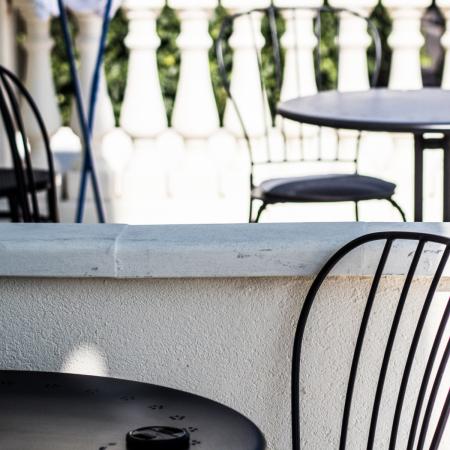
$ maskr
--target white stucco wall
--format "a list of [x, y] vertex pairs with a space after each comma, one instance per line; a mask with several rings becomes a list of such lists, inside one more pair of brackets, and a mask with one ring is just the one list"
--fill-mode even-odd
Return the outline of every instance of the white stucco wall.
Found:
[[[382, 229], [414, 229], [450, 235], [450, 227], [442, 224], [430, 225], [302, 224], [223, 227], [110, 227], [1, 225], [0, 231], [0, 326], [2, 341], [0, 348], [0, 368], [85, 372], [146, 381], [176, 387], [210, 397], [237, 409], [251, 418], [265, 433], [271, 450], [286, 450], [290, 441], [289, 398], [291, 344], [297, 317], [311, 280], [323, 262], [338, 248], [356, 236]], [[337, 401], [345, 386], [344, 378], [350, 362], [349, 342], [353, 342], [369, 284], [370, 267], [379, 249], [374, 247], [353, 255], [339, 267], [325, 285], [312, 312], [310, 333], [305, 343], [304, 401], [305, 449], [335, 448], [340, 412]], [[378, 373], [372, 369], [382, 356], [376, 349], [383, 338], [402, 285], [402, 274], [410, 260], [410, 248], [397, 248], [400, 258], [388, 262], [387, 273], [395, 274], [384, 278], [374, 308], [374, 321], [369, 330], [355, 395], [368, 390]], [[436, 248], [427, 248], [402, 323], [395, 355], [401, 355], [429, 283], [428, 276], [436, 262]], [[395, 378], [402, 366], [402, 360], [390, 367], [382, 408], [377, 448], [382, 448], [392, 416]], [[422, 365], [426, 347], [431, 344], [433, 327], [450, 292], [450, 280], [446, 272], [425, 330], [416, 364]], [[350, 448], [362, 448], [369, 402], [356, 402], [351, 422]], [[411, 402], [405, 405], [405, 416], [411, 415]], [[406, 432], [405, 421], [401, 428], [402, 440]], [[416, 376], [411, 386], [416, 386], [420, 378]]]

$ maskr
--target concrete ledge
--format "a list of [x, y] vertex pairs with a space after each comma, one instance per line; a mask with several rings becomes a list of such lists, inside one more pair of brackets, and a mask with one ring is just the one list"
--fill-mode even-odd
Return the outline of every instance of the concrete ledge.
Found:
[[[313, 276], [330, 256], [346, 243], [357, 237], [368, 233], [391, 230], [418, 231], [450, 236], [450, 224], [314, 223], [296, 224], [144, 226], [110, 225], [52, 225], [0, 224], [0, 276], [17, 277], [85, 278], [176, 278]], [[337, 268], [335, 275], [371, 275], [378, 252], [371, 244], [356, 251]], [[405, 244], [396, 249], [398, 257], [389, 263], [386, 272], [404, 274], [405, 260], [411, 258], [411, 247]], [[431, 273], [436, 254], [443, 249], [438, 248], [424, 253], [421, 274]]]

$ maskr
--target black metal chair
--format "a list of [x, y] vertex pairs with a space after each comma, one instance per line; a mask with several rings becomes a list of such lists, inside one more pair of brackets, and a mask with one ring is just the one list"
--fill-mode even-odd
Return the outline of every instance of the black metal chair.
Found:
[[[227, 39], [236, 19], [246, 16], [250, 22], [254, 14], [263, 14], [267, 20], [271, 42], [273, 62], [275, 69], [275, 88], [267, 89], [267, 80], [263, 73], [263, 63], [257, 40], [256, 33], [254, 33], [254, 46], [260, 74], [261, 92], [263, 103], [276, 104], [280, 98], [283, 75], [283, 54], [281, 49], [278, 19], [282, 13], [291, 12], [294, 21], [297, 21], [297, 12], [307, 10], [315, 13], [315, 32], [319, 43], [316, 49], [316, 82], [318, 90], [322, 90], [321, 61], [322, 16], [328, 14], [334, 15], [339, 24], [339, 15], [343, 13], [354, 15], [367, 21], [369, 31], [373, 39], [375, 54], [375, 66], [371, 80], [371, 87], [377, 86], [380, 72], [382, 53], [381, 41], [377, 29], [371, 21], [355, 12], [326, 6], [319, 8], [280, 8], [272, 6], [268, 8], [256, 9], [228, 16], [224, 19], [216, 45], [216, 50], [221, 80], [230, 101], [234, 108], [249, 151], [251, 165], [250, 174], [250, 222], [258, 222], [261, 215], [268, 205], [280, 203], [355, 202], [356, 220], [359, 220], [358, 202], [369, 200], [384, 200], [390, 202], [400, 213], [404, 222], [406, 219], [405, 214], [393, 198], [396, 188], [395, 184], [376, 178], [358, 174], [358, 163], [361, 132], [357, 138], [355, 158], [344, 158], [339, 153], [339, 133], [336, 133], [338, 145], [334, 157], [325, 157], [322, 147], [322, 131], [320, 127], [316, 158], [305, 158], [303, 128], [299, 125], [298, 137], [300, 157], [293, 159], [288, 156], [285, 128], [286, 120], [279, 117], [275, 118], [283, 135], [283, 159], [273, 158], [269, 140], [269, 129], [273, 124], [265, 120], [266, 158], [262, 161], [256, 159], [254, 145], [248, 131], [248, 124], [231, 89], [229, 67], [226, 62], [225, 53]], [[254, 182], [256, 166], [295, 162], [301, 163], [310, 162], [346, 163], [354, 165], [354, 172], [350, 174], [333, 174], [282, 178], [265, 180], [257, 186]], [[261, 202], [260, 207], [255, 218], [253, 214], [253, 205], [255, 201]], [[270, 111], [264, 111], [264, 114], [270, 115]]]
[[[360, 237], [339, 250], [324, 266], [315, 279], [306, 297], [300, 316], [295, 336], [293, 352], [291, 397], [292, 405], [292, 434], [293, 450], [300, 450], [300, 409], [302, 393], [301, 384], [301, 377], [305, 367], [303, 343], [307, 334], [307, 324], [312, 324], [311, 310], [325, 281], [336, 266], [345, 256], [365, 245], [377, 242], [383, 245], [382, 250], [361, 319], [354, 349], [351, 366], [343, 381], [347, 383], [345, 401], [342, 397], [343, 413], [340, 429], [340, 450], [348, 448], [349, 421], [352, 407], [355, 407], [355, 384], [358, 372], [361, 368], [361, 357], [366, 356], [363, 351], [368, 329], [375, 319], [373, 313], [375, 300], [389, 255], [399, 242], [408, 243], [414, 247], [408, 256], [412, 259], [398, 300], [394, 304], [395, 314], [386, 324], [390, 327], [386, 337], [386, 344], [381, 347], [383, 357], [380, 366], [371, 368], [377, 380], [376, 389], [370, 390], [370, 386], [364, 385], [364, 392], [367, 396], [365, 406], [370, 418], [370, 427], [367, 432], [367, 449], [379, 448], [374, 446], [381, 403], [389, 366], [393, 362], [393, 348], [398, 339], [405, 339], [409, 348], [405, 361], [398, 367], [403, 368], [389, 439], [389, 449], [406, 448], [410, 450], [414, 448], [422, 450], [427, 440], [431, 442], [429, 449], [448, 448], [448, 442], [441, 442], [450, 412], [450, 379], [444, 377], [444, 372], [449, 369], [450, 341], [445, 334], [450, 315], [450, 299], [445, 303], [445, 309], [432, 337], [432, 343], [430, 351], [423, 352], [426, 362], [418, 373], [423, 373], [418, 391], [408, 390], [411, 374], [416, 367], [415, 359], [423, 330], [435, 297], [437, 288], [450, 254], [450, 238], [420, 233], [400, 232], [381, 232]], [[399, 336], [399, 325], [408, 304], [408, 297], [421, 257], [429, 252], [441, 255], [423, 304], [418, 305], [420, 310], [415, 328], [411, 328], [411, 336]], [[409, 432], [407, 436], [408, 442], [407, 447], [398, 443], [399, 426], [405, 412], [404, 405], [408, 392], [414, 402], [414, 410], [410, 410], [412, 421], [403, 422]], [[442, 411], [437, 410], [435, 400], [441, 388], [446, 398]], [[429, 429], [432, 415], [439, 417], [436, 428], [431, 433]], [[320, 329], [320, 323], [314, 320], [314, 329]], [[431, 249], [425, 246], [432, 244], [439, 247]], [[335, 326], [339, 327], [339, 318], [336, 318]], [[335, 380], [335, 385], [339, 385], [339, 380]]]
[[[18, 78], [10, 71], [4, 67], [0, 66], [0, 112], [12, 158], [13, 168], [0, 168], [0, 198], [7, 199], [9, 206], [9, 211], [2, 212], [1, 216], [8, 218], [15, 222], [58, 222], [58, 214], [55, 173], [49, 138], [44, 122], [38, 108], [30, 94]], [[46, 153], [47, 169], [33, 169], [28, 138], [22, 117], [20, 100], [24, 101], [22, 106], [30, 108], [40, 130]], [[47, 210], [45, 215], [41, 213], [37, 196], [41, 192], [45, 193], [47, 198]], [[20, 141], [21, 149], [19, 149], [18, 141]]]

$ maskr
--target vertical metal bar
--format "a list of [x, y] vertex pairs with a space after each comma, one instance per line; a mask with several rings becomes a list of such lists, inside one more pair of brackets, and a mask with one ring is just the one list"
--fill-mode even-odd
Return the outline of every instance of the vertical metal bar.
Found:
[[423, 222], [423, 153], [424, 151], [423, 136], [419, 134], [414, 135], [415, 147], [415, 152], [414, 156], [415, 160], [414, 175], [414, 222]]
[[450, 339], [448, 339], [446, 347], [438, 368], [432, 388], [430, 394], [426, 410], [424, 416], [417, 446], [417, 450], [423, 450], [428, 429], [431, 417], [434, 407], [436, 399], [449, 358], [450, 354]]
[[443, 222], [450, 222], [450, 135], [446, 135], [444, 139], [444, 148], [443, 150], [444, 154], [443, 156], [444, 160], [443, 183]]
[[361, 323], [356, 344], [351, 367], [346, 396], [342, 423], [339, 450], [345, 450], [346, 446], [348, 427], [351, 409], [353, 393], [360, 357], [367, 327], [377, 291], [382, 274], [393, 243], [393, 239], [388, 239], [386, 243], [379, 263], [372, 283]]
[[437, 427], [429, 450], [437, 450], [439, 449], [443, 434], [446, 427], [447, 423], [450, 413], [450, 389], [446, 398], [446, 399], [441, 415], [439, 419]]
[[415, 273], [425, 245], [425, 241], [421, 240], [418, 244], [413, 259], [406, 277], [405, 281], [396, 310], [391, 327], [385, 351], [379, 376], [377, 386], [372, 413], [368, 440], [367, 449], [372, 450], [374, 443], [378, 417], [385, 380], [388, 367], [399, 324], [414, 275]]
[[428, 384], [435, 361], [437, 353], [441, 343], [442, 338], [450, 316], [450, 301], [449, 299], [444, 313], [434, 340], [433, 344], [427, 363], [423, 378], [421, 384], [416, 404], [409, 434], [407, 450], [413, 450], [416, 433], [420, 415]]
[[[87, 163], [91, 168], [90, 172], [92, 181], [93, 190], [97, 208], [98, 219], [100, 223], [105, 223], [105, 216], [102, 203], [99, 186], [94, 167], [93, 153], [92, 149], [91, 134], [87, 123], [83, 101], [78, 73], [76, 68], [74, 50], [68, 26], [68, 19], [63, 0], [58, 0], [58, 4], [63, 34], [64, 43], [68, 56], [70, 71], [73, 87], [75, 93], [76, 107], [82, 133], [83, 141], [85, 148]], [[77, 213], [77, 219], [83, 216], [83, 210], [84, 202], [80, 201], [80, 210]], [[80, 184], [80, 200], [82, 194], [83, 184]]]
[[450, 254], [450, 246], [446, 246], [445, 250], [431, 284], [428, 292], [414, 333], [404, 370], [402, 378], [396, 405], [390, 439], [389, 446], [389, 450], [395, 450], [399, 426], [403, 405], [405, 395], [414, 358], [430, 306]]

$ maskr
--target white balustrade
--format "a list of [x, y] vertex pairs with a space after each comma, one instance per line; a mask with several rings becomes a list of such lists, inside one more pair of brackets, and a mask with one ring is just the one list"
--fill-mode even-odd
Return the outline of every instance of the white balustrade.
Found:
[[[102, 25], [102, 19], [99, 15], [92, 13], [77, 13], [75, 14], [79, 28], [79, 32], [76, 40], [77, 48], [79, 52], [80, 62], [79, 73], [84, 106], [87, 112], [90, 97], [93, 73], [97, 57]], [[94, 129], [92, 134], [93, 138], [93, 145], [96, 156], [101, 159], [102, 143], [103, 139], [115, 126], [115, 121], [112, 104], [107, 89], [104, 68], [102, 67], [96, 108]], [[77, 115], [74, 107], [72, 113], [71, 125], [75, 132], [80, 135], [80, 129]]]
[[173, 127], [184, 138], [187, 148], [204, 147], [208, 138], [219, 129], [219, 118], [213, 90], [209, 64], [209, 51], [214, 42], [209, 34], [209, 20], [212, 11], [218, 4], [218, 0], [168, 0], [169, 6], [177, 10], [181, 23], [181, 32], [176, 41], [181, 52], [181, 61], [180, 74], [172, 119]]
[[391, 69], [389, 87], [393, 89], [420, 89], [422, 85], [420, 54], [420, 50], [424, 44], [424, 38], [421, 32], [421, 19], [425, 9], [432, 3], [431, 0], [409, 0], [406, 2], [403, 0], [383, 0], [382, 3], [388, 9], [393, 21], [393, 30], [389, 37], [388, 42], [393, 51], [392, 56]]
[[[15, 4], [19, 9], [26, 23], [27, 33], [25, 44], [27, 58], [25, 84], [36, 102], [44, 118], [49, 134], [54, 134], [59, 128], [61, 123], [53, 79], [51, 60], [51, 50], [53, 46], [53, 42], [49, 34], [49, 20], [42, 19], [37, 17], [32, 3], [26, 0], [15, 0]], [[23, 114], [32, 152], [32, 157], [36, 167], [47, 167], [45, 148], [42, 141], [41, 134], [35, 119], [29, 108], [25, 108]]]
[[[173, 201], [184, 196], [199, 200], [192, 192], [212, 195], [210, 205], [222, 195], [235, 199], [245, 197], [243, 184], [236, 183], [236, 172], [225, 175], [226, 181], [218, 179], [225, 167], [245, 167], [244, 154], [234, 144], [234, 139], [227, 134], [227, 144], [221, 142], [223, 133], [218, 134], [219, 120], [209, 68], [209, 52], [213, 43], [208, 31], [209, 19], [219, 0], [167, 0], [168, 5], [175, 9], [181, 22], [181, 32], [177, 41], [181, 54], [180, 75], [172, 119], [173, 129], [184, 141], [185, 147], [171, 132], [167, 133], [167, 117], [160, 85], [156, 54], [160, 41], [156, 31], [156, 20], [166, 0], [124, 0], [123, 4], [129, 21], [129, 31], [125, 42], [130, 52], [126, 89], [119, 126], [135, 141], [134, 150], [126, 172], [137, 188], [142, 185], [138, 173], [153, 181], [145, 190], [152, 193], [158, 210], [165, 207], [157, 201]], [[256, 13], [250, 19], [246, 16], [236, 19], [229, 43], [233, 50], [233, 72], [231, 76], [231, 88], [256, 150], [256, 155], [266, 156], [264, 147], [257, 144], [264, 138], [267, 127], [277, 143], [278, 132], [273, 133], [266, 96], [262, 93], [257, 55], [265, 43], [260, 29], [262, 15]], [[283, 11], [286, 27], [281, 43], [285, 51], [285, 66], [281, 100], [317, 92], [314, 56], [317, 40], [314, 31], [314, 12], [306, 8], [320, 8], [324, 0], [273, 0], [276, 7], [301, 7], [296, 13]], [[388, 42], [393, 52], [389, 87], [399, 89], [417, 89], [422, 86], [420, 52], [424, 42], [420, 27], [420, 18], [431, 0], [381, 0], [393, 19], [393, 29]], [[51, 135], [59, 129], [60, 121], [51, 69], [50, 52], [53, 44], [49, 35], [49, 21], [36, 18], [31, 2], [27, 0], [13, 0], [25, 19], [28, 31], [26, 46], [28, 61], [26, 68], [26, 83], [42, 111]], [[363, 90], [369, 87], [367, 52], [370, 41], [365, 21], [344, 12], [340, 18], [338, 88], [343, 91]], [[398, 184], [399, 200], [408, 210], [411, 206], [411, 145], [407, 138], [395, 139], [394, 148], [388, 135], [381, 145], [379, 137], [376, 152], [362, 150], [363, 171], [377, 176], [384, 175]], [[123, 171], [125, 163], [112, 169], [104, 155], [106, 147], [111, 147], [123, 160], [129, 157], [130, 146], [124, 151], [115, 136], [113, 111], [102, 70], [94, 133], [94, 146], [104, 188], [105, 178]], [[85, 106], [88, 102], [102, 21], [99, 15], [77, 13], [79, 29], [77, 45], [80, 56], [80, 73]], [[10, 12], [7, 21], [9, 31], [4, 27], [6, 3], [0, 4], [0, 61], [14, 65], [12, 22]], [[317, 128], [284, 121], [283, 128], [291, 148], [299, 152], [298, 137], [301, 131], [305, 138], [304, 147], [313, 148], [317, 140]], [[441, 40], [447, 54], [442, 86], [450, 90], [450, 0], [436, 0], [447, 20], [447, 31]], [[350, 9], [367, 16], [377, 4], [377, 0], [329, 0], [330, 6]], [[232, 13], [270, 6], [270, 0], [221, 0], [220, 4]], [[233, 105], [227, 102], [223, 128], [242, 143], [243, 130]], [[35, 162], [41, 160], [44, 154], [36, 128], [30, 117], [25, 115]], [[354, 149], [354, 134], [341, 132], [341, 150]], [[69, 196], [74, 200], [78, 189], [78, 173], [72, 173], [69, 182]], [[239, 186], [220, 193], [219, 183]], [[375, 218], [369, 207], [363, 211], [363, 218]], [[73, 113], [72, 124], [78, 131], [77, 118]], [[183, 211], [195, 210], [195, 205], [187, 204]], [[213, 135], [214, 145], [206, 145]], [[152, 221], [151, 213], [144, 220]]]
[[156, 20], [158, 15], [165, 3], [165, 0], [126, 0], [124, 4], [129, 22], [129, 31], [125, 42], [130, 51], [128, 67], [128, 74], [125, 94], [121, 112], [120, 125], [133, 139], [156, 139], [167, 127], [167, 117], [159, 80], [156, 52], [160, 44], [160, 39], [156, 31]]
[[450, 89], [450, 0], [437, 0], [436, 4], [441, 10], [446, 20], [446, 31], [442, 37], [441, 41], [442, 45], [445, 50], [445, 60], [442, 84], [443, 89]]

